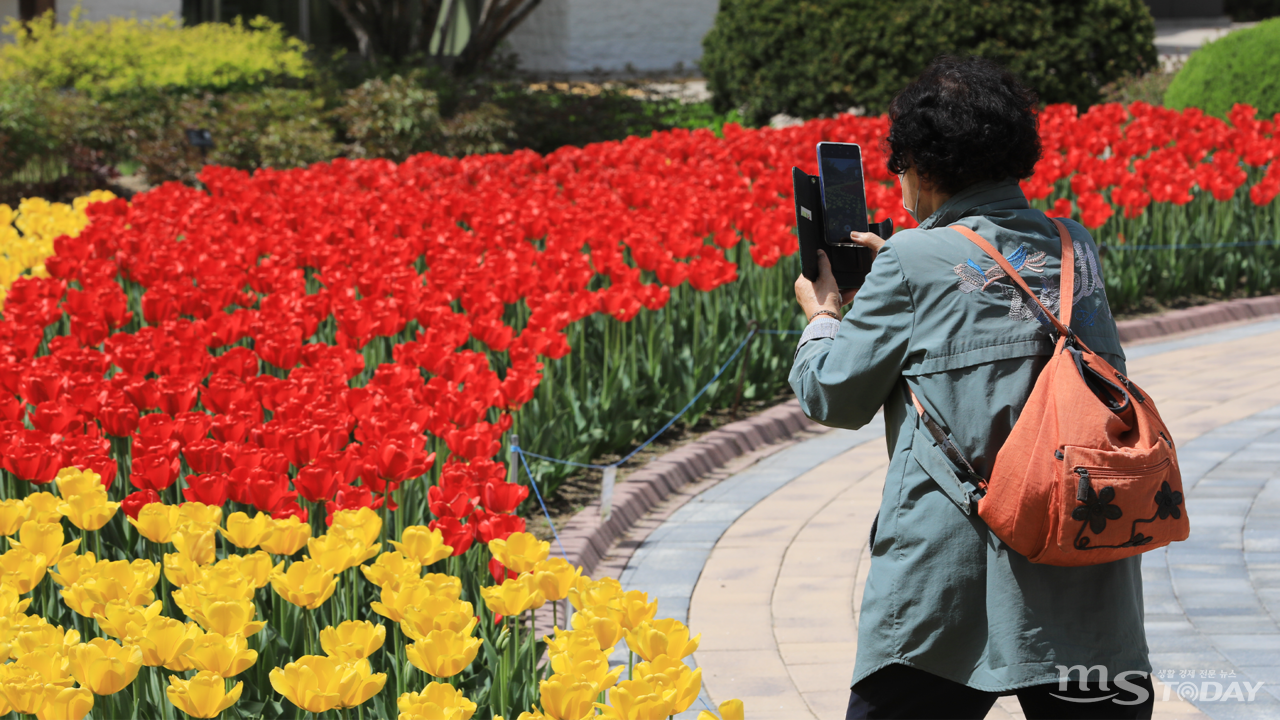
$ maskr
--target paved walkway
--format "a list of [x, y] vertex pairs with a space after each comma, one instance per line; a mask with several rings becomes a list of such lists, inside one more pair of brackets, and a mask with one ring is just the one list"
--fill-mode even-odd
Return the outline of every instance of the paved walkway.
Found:
[[[858, 431], [835, 430], [777, 452], [698, 495], [673, 512], [637, 548], [621, 578], [625, 586], [648, 590], [661, 600], [662, 613], [687, 620], [703, 641], [693, 659], [704, 671], [704, 697], [712, 704], [735, 696], [745, 701], [752, 720], [842, 719], [856, 647], [857, 615], [869, 560], [866, 536], [880, 500], [887, 460], [882, 428], [878, 423]], [[1144, 555], [1147, 628], [1153, 666], [1165, 681], [1157, 686], [1156, 719], [1175, 720], [1280, 717], [1280, 522], [1280, 368], [1280, 321], [1267, 321], [1129, 349], [1129, 374], [1157, 399], [1178, 445], [1194, 530], [1189, 541]], [[1016, 699], [1003, 698], [989, 718], [1022, 718]]]

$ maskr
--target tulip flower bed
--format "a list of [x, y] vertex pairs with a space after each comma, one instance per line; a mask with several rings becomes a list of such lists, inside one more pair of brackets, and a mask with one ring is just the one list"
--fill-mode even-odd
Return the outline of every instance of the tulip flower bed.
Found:
[[[202, 191], [171, 183], [132, 199], [78, 204], [89, 225], [64, 214], [68, 234], [35, 249], [32, 225], [0, 226], [11, 277], [0, 330], [0, 533], [11, 538], [0, 560], [0, 648], [13, 660], [0, 667], [0, 694], [14, 709], [47, 718], [73, 716], [138, 717], [298, 717], [304, 712], [389, 718], [494, 716], [651, 718], [684, 710], [696, 697], [701, 677], [681, 661], [697, 644], [641, 594], [583, 578], [524, 531], [530, 492], [498, 458], [514, 429], [530, 450], [579, 461], [623, 447], [670, 417], [705, 383], [754, 322], [768, 330], [800, 327], [789, 290], [796, 273], [789, 172], [793, 164], [814, 172], [813, 143], [836, 139], [863, 143], [870, 207], [910, 227], [878, 148], [888, 120], [844, 116], [780, 130], [675, 131], [551, 153], [331, 163], [288, 172], [204, 169]], [[1023, 188], [1038, 205], [1081, 218], [1105, 247], [1107, 293], [1119, 310], [1156, 293], [1265, 291], [1277, 287], [1280, 174], [1275, 126], [1238, 107], [1230, 122], [1137, 105], [1043, 111], [1044, 159]], [[764, 334], [739, 361], [746, 396], [766, 397], [784, 384], [795, 338]], [[544, 640], [530, 630], [537, 606], [567, 597], [577, 610], [565, 627]], [[729, 398], [732, 374], [711, 388], [686, 421]], [[623, 639], [642, 662], [624, 671], [609, 667], [607, 655]], [[543, 492], [554, 492], [557, 475], [543, 466]]]

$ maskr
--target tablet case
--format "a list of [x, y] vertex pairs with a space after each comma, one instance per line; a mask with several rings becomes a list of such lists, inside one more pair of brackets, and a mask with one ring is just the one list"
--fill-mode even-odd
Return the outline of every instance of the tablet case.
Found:
[[[824, 227], [824, 218], [818, 177], [809, 175], [797, 167], [793, 167], [793, 187], [796, 210], [796, 221], [802, 265], [802, 274], [811, 281], [819, 278], [817, 250], [821, 249], [825, 251], [832, 265], [833, 274], [840, 289], [846, 290], [860, 287], [870, 270], [872, 258], [870, 249], [859, 247], [833, 246], [826, 242]], [[893, 232], [892, 220], [887, 219], [879, 223], [869, 223], [869, 231], [887, 239]]]

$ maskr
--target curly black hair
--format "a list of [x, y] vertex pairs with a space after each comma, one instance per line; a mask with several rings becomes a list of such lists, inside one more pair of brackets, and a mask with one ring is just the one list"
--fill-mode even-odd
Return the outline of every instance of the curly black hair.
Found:
[[887, 166], [891, 173], [900, 174], [913, 166], [922, 180], [942, 192], [952, 194], [980, 181], [1030, 177], [1041, 154], [1035, 92], [1021, 84], [1010, 72], [991, 60], [975, 57], [940, 56], [892, 100], [889, 109], [891, 127], [886, 142]]

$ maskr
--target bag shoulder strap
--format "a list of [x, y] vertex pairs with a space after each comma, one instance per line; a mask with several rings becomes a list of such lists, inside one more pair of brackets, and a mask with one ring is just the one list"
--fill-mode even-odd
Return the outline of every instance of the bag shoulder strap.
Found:
[[1069, 327], [1071, 320], [1075, 275], [1074, 244], [1066, 227], [1061, 221], [1055, 218], [1050, 218], [1059, 231], [1061, 245], [1060, 298], [1061, 320], [1041, 304], [1037, 293], [1033, 292], [1004, 256], [986, 240], [972, 230], [961, 225], [952, 225], [948, 228], [958, 231], [991, 257], [1004, 271], [1009, 279], [1018, 285], [1044, 313], [1062, 336], [1070, 335]]
[[[1056, 218], [1050, 218], [1058, 230], [1061, 244], [1060, 295], [1061, 319], [1057, 317], [1041, 304], [1037, 294], [1033, 292], [1004, 256], [991, 244], [969, 228], [954, 224], [950, 228], [959, 232], [975, 244], [993, 259], [1004, 271], [1010, 280], [1016, 283], [1044, 313], [1054, 325], [1062, 337], [1071, 336], [1069, 328], [1071, 319], [1074, 287], [1074, 244], [1065, 225]], [[985, 493], [987, 482], [972, 467], [961, 451], [951, 441], [947, 434], [925, 410], [913, 391], [908, 386], [907, 390], [914, 408], [938, 447], [956, 466], [969, 473], [977, 482], [980, 493]]]

